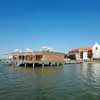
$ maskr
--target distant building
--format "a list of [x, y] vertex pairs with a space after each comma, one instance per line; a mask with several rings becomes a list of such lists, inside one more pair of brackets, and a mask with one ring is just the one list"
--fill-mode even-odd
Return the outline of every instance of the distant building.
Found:
[[95, 59], [100, 59], [100, 45], [98, 43], [94, 43], [96, 44], [91, 47], [83, 47], [79, 48], [71, 49], [68, 54], [69, 56], [74, 55], [75, 55], [77, 61], [78, 60], [89, 60], [90, 58], [89, 59], [89, 54], [88, 54], [90, 50], [92, 53], [92, 59], [97, 60]]

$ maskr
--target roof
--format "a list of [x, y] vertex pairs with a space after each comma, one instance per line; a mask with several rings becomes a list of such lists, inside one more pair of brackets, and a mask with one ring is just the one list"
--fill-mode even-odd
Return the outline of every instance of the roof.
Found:
[[64, 55], [64, 53], [58, 52], [44, 52], [46, 51], [42, 52], [36, 51], [38, 52], [15, 52], [7, 54], [4, 55], [13, 55], [11, 56], [16, 55], [38, 55], [51, 54], [55, 54]]
[[83, 47], [79, 48], [76, 48], [69, 51], [69, 53], [74, 53], [79, 52], [83, 52], [87, 51], [92, 50], [92, 47]]
[[14, 56], [18, 56], [16, 57], [23, 56], [28, 56], [32, 57], [33, 60], [29, 60], [33, 62], [35, 61], [39, 61], [37, 60], [35, 60], [33, 59], [35, 58], [31, 56], [36, 56], [34, 57], [39, 56], [42, 56], [42, 60], [38, 60], [40, 61], [45, 62], [64, 62], [64, 56], [65, 54], [64, 53], [56, 52], [18, 52], [20, 53], [16, 52], [18, 53], [12, 53], [8, 55]]

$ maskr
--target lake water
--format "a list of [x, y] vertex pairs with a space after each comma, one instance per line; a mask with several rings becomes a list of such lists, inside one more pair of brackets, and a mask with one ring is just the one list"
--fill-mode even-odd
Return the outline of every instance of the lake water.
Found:
[[18, 67], [14, 66], [10, 66], [6, 64], [0, 64], [0, 100], [100, 100], [100, 64], [73, 64], [67, 65], [60, 67], [53, 67], [35, 68], [36, 69], [30, 68]]

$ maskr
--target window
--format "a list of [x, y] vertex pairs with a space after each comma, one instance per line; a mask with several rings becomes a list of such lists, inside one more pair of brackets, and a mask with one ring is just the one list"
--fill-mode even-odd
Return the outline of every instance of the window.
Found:
[[98, 50], [98, 47], [96, 47], [96, 50]]
[[80, 53], [80, 58], [83, 59], [83, 52]]
[[36, 55], [36, 60], [39, 61], [41, 60], [43, 56], [41, 55]]

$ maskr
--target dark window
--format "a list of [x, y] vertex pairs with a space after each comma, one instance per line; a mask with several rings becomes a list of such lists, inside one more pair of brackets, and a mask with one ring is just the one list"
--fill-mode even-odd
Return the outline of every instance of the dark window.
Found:
[[98, 50], [98, 47], [96, 47], [96, 50]]
[[16, 60], [18, 58], [15, 56], [13, 56], [13, 60]]
[[80, 53], [80, 58], [83, 59], [83, 52]]
[[39, 61], [42, 59], [42, 55], [36, 55], [36, 60]]

